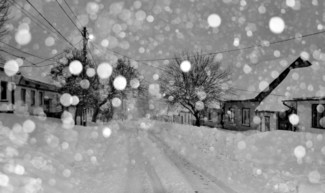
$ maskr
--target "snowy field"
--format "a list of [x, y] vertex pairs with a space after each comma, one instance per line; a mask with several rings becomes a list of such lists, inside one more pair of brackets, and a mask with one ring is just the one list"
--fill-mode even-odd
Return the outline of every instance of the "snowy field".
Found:
[[254, 132], [234, 132], [215, 129], [151, 121], [144, 119], [136, 121], [112, 122], [105, 125], [101, 124], [89, 127], [73, 126], [69, 121], [44, 118], [0, 114], [1, 125], [0, 130], [0, 193], [7, 193], [74, 193], [129, 193], [174, 193], [261, 193], [282, 192], [325, 193], [325, 140], [323, 134], [298, 133], [279, 131], [262, 133]]

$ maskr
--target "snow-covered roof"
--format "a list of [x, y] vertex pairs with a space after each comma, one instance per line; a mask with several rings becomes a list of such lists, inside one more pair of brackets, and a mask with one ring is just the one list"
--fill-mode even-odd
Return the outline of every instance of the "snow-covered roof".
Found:
[[324, 84], [325, 78], [325, 70], [323, 66], [325, 66], [325, 61], [311, 61], [312, 66], [305, 68], [300, 68], [292, 70], [279, 86], [274, 89], [272, 93], [258, 106], [256, 110], [263, 111], [269, 110], [270, 111], [277, 111], [282, 110], [287, 108], [282, 104], [282, 101], [297, 100], [321, 100], [325, 98], [325, 88]]
[[276, 95], [269, 95], [269, 96], [265, 98], [255, 110], [258, 111], [265, 111], [276, 112], [283, 111], [289, 109], [284, 105], [283, 104], [283, 100], [287, 99], [286, 98], [282, 96]]

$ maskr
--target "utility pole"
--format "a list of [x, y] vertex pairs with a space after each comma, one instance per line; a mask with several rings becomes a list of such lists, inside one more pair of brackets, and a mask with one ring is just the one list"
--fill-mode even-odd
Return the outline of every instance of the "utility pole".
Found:
[[[87, 29], [88, 28], [84, 27], [82, 32], [83, 40], [83, 63], [82, 61], [83, 67], [82, 74], [83, 78], [86, 77], [86, 68], [87, 54], [87, 50], [88, 38], [89, 40], [88, 35]], [[82, 121], [84, 126], [86, 126], [87, 118], [87, 109], [83, 107], [81, 107], [82, 109]], [[86, 96], [86, 90], [83, 90], [83, 94], [84, 94], [83, 100], [85, 100]]]
[[83, 57], [84, 55], [83, 67], [85, 67], [85, 65], [87, 58], [87, 50], [88, 38], [89, 40], [88, 35], [87, 28], [85, 27], [84, 26], [82, 35], [83, 37]]

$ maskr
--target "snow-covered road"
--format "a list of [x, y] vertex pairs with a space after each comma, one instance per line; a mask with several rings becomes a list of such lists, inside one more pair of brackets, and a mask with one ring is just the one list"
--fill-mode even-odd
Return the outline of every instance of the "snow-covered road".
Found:
[[167, 168], [165, 169], [171, 169], [175, 171], [169, 175], [173, 175], [176, 173], [180, 182], [174, 181], [174, 185], [179, 184], [187, 185], [190, 187], [183, 187], [189, 192], [196, 193], [235, 193], [235, 191], [219, 180], [214, 176], [212, 176], [205, 171], [191, 163], [172, 149], [157, 135], [151, 132], [144, 131], [138, 127], [130, 128], [124, 128], [121, 126], [121, 131], [125, 133], [128, 139], [128, 154], [129, 158], [127, 187], [126, 192], [138, 193], [146, 192], [163, 193], [168, 192], [168, 187], [165, 188], [162, 182], [167, 180], [165, 179], [160, 179], [163, 177], [169, 179], [176, 177], [174, 176], [164, 176], [164, 174], [157, 173], [156, 164], [150, 159], [158, 157], [161, 157], [160, 161], [166, 162]]

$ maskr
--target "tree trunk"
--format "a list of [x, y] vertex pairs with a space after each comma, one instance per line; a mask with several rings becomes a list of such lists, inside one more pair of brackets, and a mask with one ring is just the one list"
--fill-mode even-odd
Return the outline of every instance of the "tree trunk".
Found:
[[195, 126], [200, 127], [201, 126], [200, 117], [199, 113], [194, 113], [195, 119], [196, 117]]
[[96, 122], [97, 121], [97, 117], [99, 113], [100, 108], [98, 107], [97, 106], [94, 110], [94, 112], [92, 118], [92, 122]]

